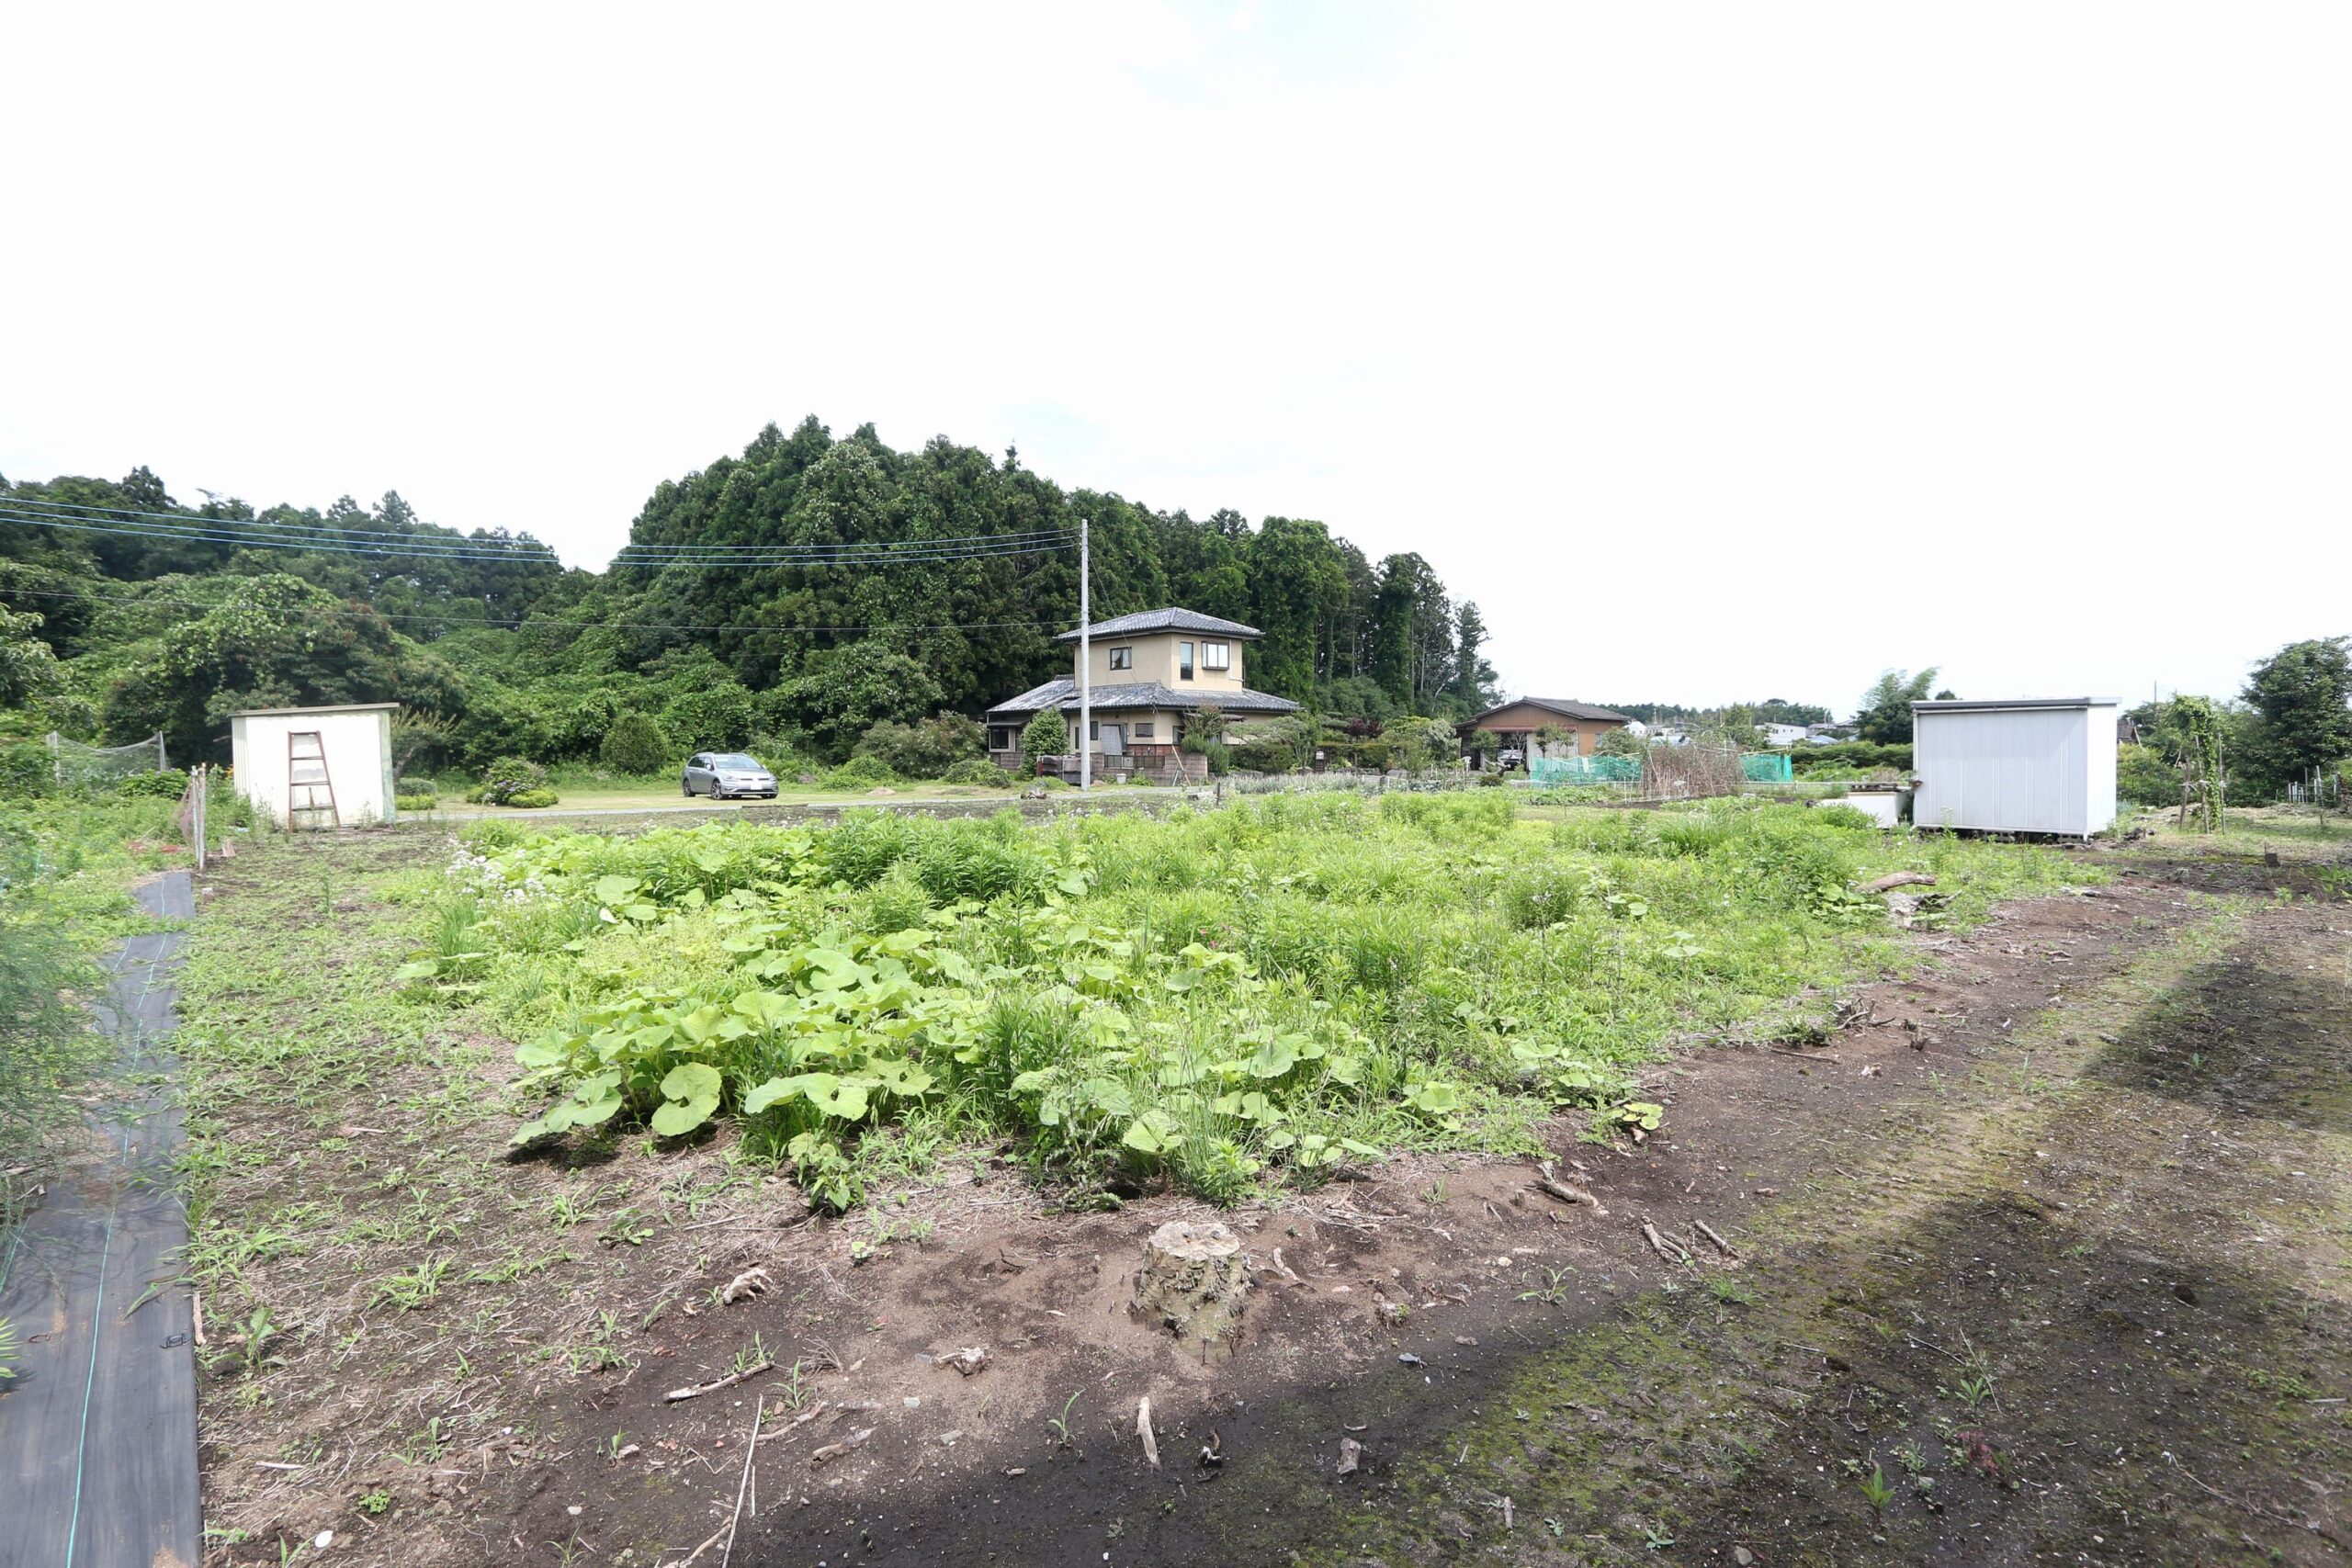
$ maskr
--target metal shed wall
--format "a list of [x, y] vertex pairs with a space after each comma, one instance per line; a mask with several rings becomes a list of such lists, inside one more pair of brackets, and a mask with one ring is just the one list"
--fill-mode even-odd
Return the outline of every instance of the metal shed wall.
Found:
[[288, 823], [289, 736], [298, 731], [320, 734], [341, 827], [388, 824], [395, 819], [390, 733], [390, 704], [336, 709], [259, 711], [231, 716], [234, 785], [262, 812], [282, 827]]
[[2086, 837], [2105, 829], [2114, 820], [2116, 792], [2115, 705], [2109, 701], [1916, 705], [1914, 770], [1919, 778], [1913, 819], [1921, 827]]

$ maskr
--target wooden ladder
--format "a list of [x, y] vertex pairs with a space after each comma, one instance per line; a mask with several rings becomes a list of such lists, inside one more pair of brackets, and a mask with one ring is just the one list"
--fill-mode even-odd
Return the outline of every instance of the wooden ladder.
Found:
[[319, 732], [288, 732], [288, 827], [294, 829], [340, 827], [340, 818]]

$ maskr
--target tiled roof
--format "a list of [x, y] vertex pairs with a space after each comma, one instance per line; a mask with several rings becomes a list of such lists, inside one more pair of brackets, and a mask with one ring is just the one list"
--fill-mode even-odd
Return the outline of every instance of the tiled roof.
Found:
[[1476, 716], [1468, 722], [1475, 725], [1481, 720], [1516, 706], [1533, 706], [1570, 718], [1593, 722], [1623, 725], [1634, 722], [1628, 716], [1598, 706], [1566, 700], [1528, 696], [1507, 702]]
[[[1085, 629], [1088, 637], [1101, 638], [1167, 631], [1184, 631], [1220, 636], [1238, 640], [1256, 640], [1262, 635], [1256, 627], [1181, 608], [1170, 607], [1127, 615], [1096, 624]], [[1058, 634], [1057, 642], [1076, 642], [1081, 634], [1075, 630]]]
[[[1091, 695], [1091, 707], [1099, 713], [1132, 709], [1194, 709], [1213, 706], [1229, 714], [1283, 714], [1297, 710], [1298, 704], [1275, 695], [1247, 690], [1184, 690], [1149, 682], [1095, 685]], [[1050, 706], [1073, 710], [1079, 702], [1075, 678], [1060, 677], [987, 710], [989, 719], [1033, 715]]]

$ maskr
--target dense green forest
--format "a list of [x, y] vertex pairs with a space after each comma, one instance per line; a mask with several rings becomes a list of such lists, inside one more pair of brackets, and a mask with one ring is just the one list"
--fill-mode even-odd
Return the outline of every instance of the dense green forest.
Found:
[[677, 749], [754, 742], [838, 760], [874, 725], [980, 709], [1069, 669], [1052, 637], [1077, 619], [1078, 557], [1062, 540], [1081, 516], [1091, 520], [1092, 608], [1098, 618], [1173, 604], [1256, 625], [1266, 637], [1250, 654], [1250, 682], [1324, 712], [1377, 721], [1409, 714], [1456, 716], [1493, 700], [1484, 624], [1417, 553], [1374, 560], [1318, 521], [1156, 512], [1114, 494], [1064, 490], [1021, 464], [939, 438], [912, 454], [888, 448], [867, 425], [839, 440], [812, 417], [789, 433], [769, 425], [739, 456], [659, 485], [633, 523], [629, 544], [605, 571], [570, 570], [528, 533], [459, 532], [425, 523], [395, 493], [368, 509], [345, 497], [322, 512], [214, 498], [183, 503], [151, 472], [0, 485], [0, 729], [121, 743], [162, 731], [176, 761], [226, 755], [225, 714], [250, 706], [377, 700], [408, 704], [402, 743], [412, 766], [470, 766], [506, 753], [552, 762], [590, 758], [619, 714], [646, 714]]

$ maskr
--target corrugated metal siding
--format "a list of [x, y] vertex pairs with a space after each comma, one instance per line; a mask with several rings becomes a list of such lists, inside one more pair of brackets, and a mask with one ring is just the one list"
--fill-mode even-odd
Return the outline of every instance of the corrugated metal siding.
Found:
[[1915, 769], [1921, 781], [1914, 808], [1918, 826], [2082, 836], [2098, 831], [2112, 821], [2115, 784], [2114, 708], [2101, 707], [1921, 712], [1916, 716]]

